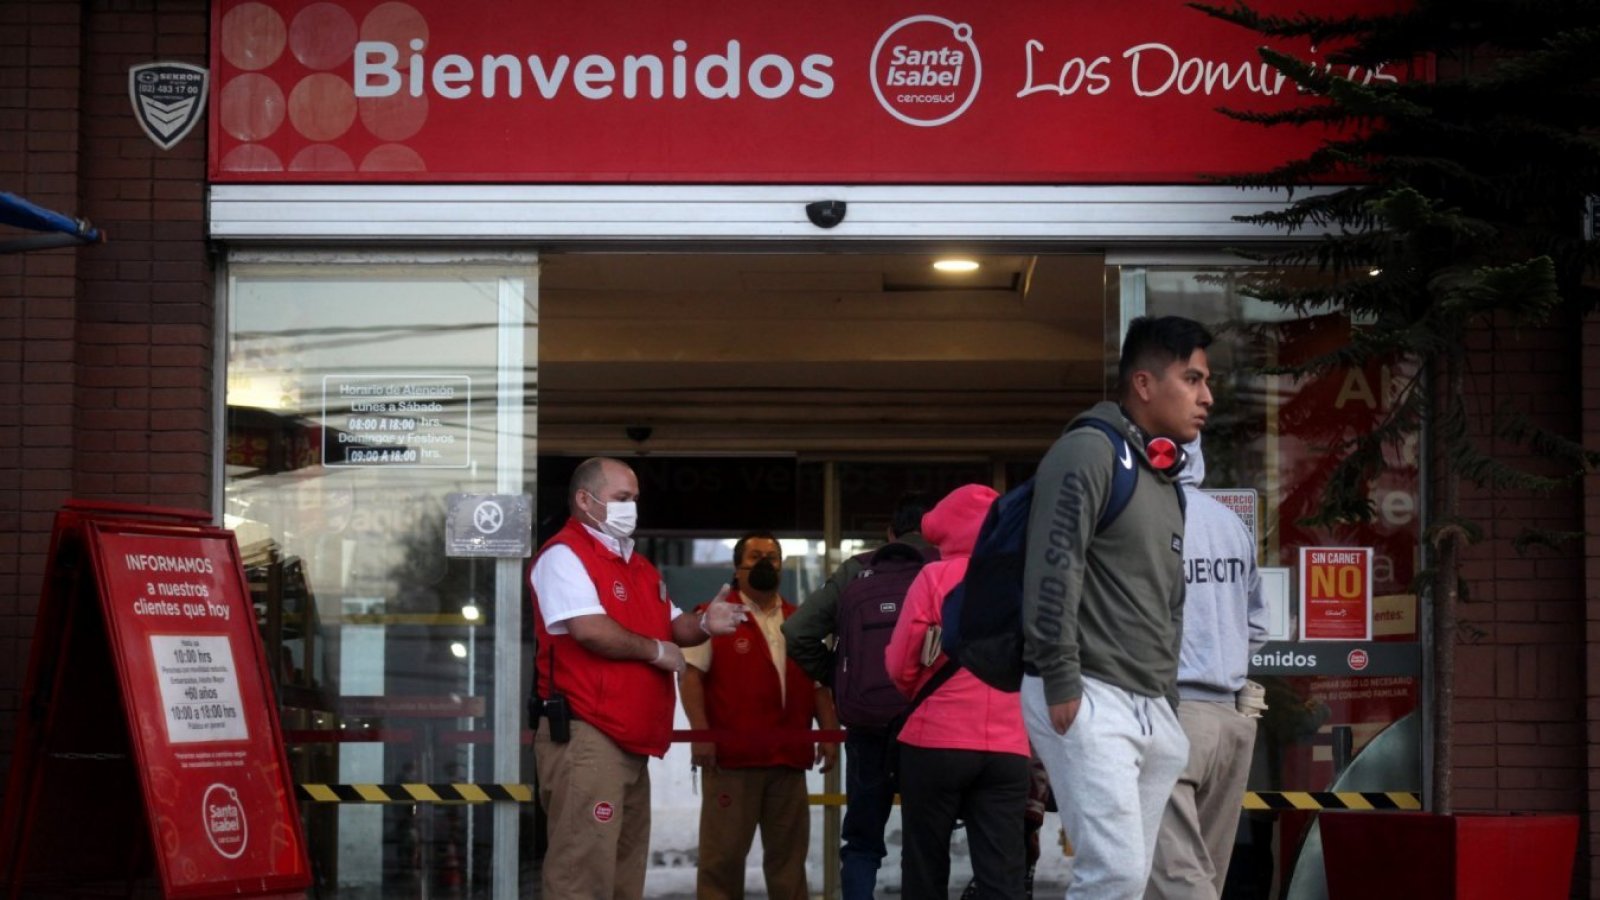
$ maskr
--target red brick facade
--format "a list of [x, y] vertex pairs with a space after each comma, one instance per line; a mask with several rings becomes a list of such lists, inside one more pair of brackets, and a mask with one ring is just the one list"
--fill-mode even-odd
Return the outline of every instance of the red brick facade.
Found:
[[10, 759], [18, 699], [54, 512], [69, 496], [211, 509], [214, 299], [204, 220], [205, 146], [203, 126], [168, 152], [147, 139], [132, 116], [127, 86], [129, 66], [157, 60], [207, 63], [208, 4], [201, 2], [132, 2], [81, 4], [67, 0], [8, 0], [0, 5], [0, 187], [52, 209], [88, 218], [110, 236], [103, 246], [0, 255], [0, 766]]
[[[1583, 731], [1580, 737], [1586, 792], [1580, 791], [1574, 803], [1581, 803], [1585, 816], [1584, 842], [1580, 847], [1580, 863], [1587, 861], [1588, 869], [1580, 874], [1587, 886], [1587, 897], [1600, 897], [1600, 821], [1595, 816], [1600, 807], [1600, 474], [1592, 474], [1584, 480], [1583, 529], [1585, 533], [1581, 579], [1585, 600], [1581, 623], [1584, 639], [1578, 650], [1582, 675], [1584, 711], [1574, 724]], [[1575, 367], [1579, 370], [1583, 442], [1586, 447], [1600, 446], [1600, 317], [1591, 314], [1582, 325], [1580, 355]]]
[[[109, 243], [88, 248], [0, 255], [0, 769], [10, 758], [17, 706], [54, 510], [70, 496], [210, 510], [214, 464], [215, 297], [205, 220], [204, 123], [171, 151], [162, 151], [141, 132], [129, 111], [127, 68], [158, 59], [206, 64], [208, 6], [199, 0], [136, 1], [6, 0], [0, 3], [0, 187], [55, 209], [87, 217], [109, 234]], [[1539, 500], [1492, 492], [1469, 492], [1466, 513], [1489, 525], [1488, 541], [1467, 551], [1470, 598], [1460, 612], [1469, 629], [1457, 654], [1456, 803], [1461, 810], [1584, 811], [1587, 824], [1579, 861], [1580, 896], [1600, 897], [1600, 830], [1588, 812], [1600, 807], [1600, 536], [1600, 476], [1589, 476], [1582, 488]], [[1587, 447], [1600, 447], [1600, 318], [1532, 332], [1502, 328], [1476, 337], [1469, 390], [1484, 428], [1494, 409], [1508, 404], [1555, 428], [1579, 420]], [[1590, 532], [1587, 540], [1564, 551], [1515, 552], [1510, 542], [1526, 524]]]

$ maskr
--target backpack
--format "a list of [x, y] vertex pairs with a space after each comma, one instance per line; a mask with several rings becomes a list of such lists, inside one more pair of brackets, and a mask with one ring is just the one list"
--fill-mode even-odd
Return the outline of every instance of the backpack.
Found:
[[[1027, 526], [1035, 489], [1032, 477], [994, 501], [981, 527], [963, 580], [946, 596], [942, 609], [942, 650], [951, 658], [987, 684], [999, 690], [1017, 692], [1024, 672], [1022, 615], [1024, 570], [1027, 550]], [[1112, 488], [1094, 528], [1097, 534], [1107, 529], [1128, 505], [1137, 486], [1140, 465], [1113, 465]], [[1091, 426], [1108, 435], [1116, 458], [1131, 458], [1126, 438], [1112, 424], [1093, 418], [1078, 421], [1068, 430]], [[1186, 508], [1182, 485], [1175, 485], [1181, 510]], [[965, 604], [968, 593], [983, 598], [981, 603]]]
[[909, 587], [926, 562], [938, 558], [938, 550], [930, 548], [927, 558], [912, 545], [896, 542], [884, 545], [869, 556], [863, 567], [842, 590], [838, 606], [833, 687], [839, 719], [847, 726], [882, 728], [906, 708], [908, 701], [892, 681], [885, 666], [885, 652]]

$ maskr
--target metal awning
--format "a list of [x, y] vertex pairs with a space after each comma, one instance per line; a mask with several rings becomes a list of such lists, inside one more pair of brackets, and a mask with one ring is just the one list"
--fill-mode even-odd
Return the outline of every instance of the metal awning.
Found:
[[86, 220], [74, 218], [37, 205], [11, 193], [0, 191], [0, 224], [40, 233], [17, 236], [0, 234], [0, 253], [6, 253], [103, 242], [106, 236]]

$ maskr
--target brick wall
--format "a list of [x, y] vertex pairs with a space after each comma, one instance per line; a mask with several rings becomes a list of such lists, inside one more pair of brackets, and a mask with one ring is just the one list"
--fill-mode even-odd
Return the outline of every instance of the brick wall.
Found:
[[210, 506], [213, 297], [204, 221], [205, 154], [204, 121], [172, 150], [163, 151], [145, 136], [131, 112], [127, 83], [130, 66], [158, 60], [207, 65], [208, 7], [205, 2], [161, 3], [156, 15], [150, 3], [136, 4], [137, 13], [93, 14], [85, 31], [85, 119], [82, 179], [85, 208], [112, 236], [107, 246], [82, 254], [83, 293], [79, 315], [77, 495], [209, 510]]
[[[1575, 533], [1585, 527], [1585, 493], [1573, 485], [1539, 497], [1516, 491], [1463, 488], [1463, 513], [1485, 527], [1484, 542], [1467, 550], [1464, 574], [1470, 594], [1458, 611], [1463, 628], [1457, 651], [1455, 804], [1458, 811], [1579, 812], [1586, 810], [1590, 768], [1585, 712], [1590, 678], [1586, 673], [1585, 563], [1581, 540], [1557, 550], [1536, 546], [1519, 555], [1512, 541], [1528, 527]], [[1600, 380], [1577, 389], [1585, 330], [1574, 320], [1543, 330], [1518, 329], [1508, 323], [1476, 333], [1469, 343], [1467, 394], [1475, 432], [1499, 457], [1530, 471], [1554, 476], [1563, 470], [1525, 448], [1494, 434], [1496, 411], [1517, 410], [1540, 426], [1577, 439], [1586, 396], [1595, 397]], [[1587, 849], [1580, 853], [1577, 877], [1587, 897], [1591, 867]]]
[[[0, 761], [9, 763], [14, 733], [14, 719], [48, 542], [52, 512], [72, 491], [74, 457], [76, 329], [79, 251], [64, 249], [0, 255]], [[80, 144], [81, 9], [76, 3], [26, 1], [0, 4], [0, 187], [55, 210], [80, 210], [77, 148]]]
[[[1585, 599], [1584, 634], [1585, 713], [1577, 719], [1585, 728], [1586, 764], [1586, 832], [1579, 859], [1586, 857], [1589, 865], [1583, 881], [1589, 897], [1600, 897], [1600, 821], [1596, 817], [1596, 810], [1600, 810], [1600, 474], [1591, 474], [1584, 483], [1585, 565], [1583, 582]], [[1583, 443], [1589, 449], [1600, 447], [1600, 315], [1590, 315], [1582, 326], [1581, 382]]]
[[104, 246], [0, 255], [0, 769], [10, 762], [17, 706], [54, 512], [69, 496], [210, 509], [213, 298], [204, 222], [204, 122], [172, 151], [162, 151], [143, 134], [133, 117], [127, 87], [129, 66], [161, 59], [205, 64], [209, 6], [199, 2], [133, 2], [78, 3], [71, 0], [5, 0], [0, 3], [0, 186], [52, 209], [88, 218], [110, 236]]

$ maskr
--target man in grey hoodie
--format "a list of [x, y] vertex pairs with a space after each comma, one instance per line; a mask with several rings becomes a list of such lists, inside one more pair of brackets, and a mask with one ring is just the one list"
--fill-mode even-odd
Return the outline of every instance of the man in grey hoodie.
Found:
[[1179, 478], [1187, 499], [1184, 559], [1186, 588], [1184, 624], [1178, 674], [1179, 720], [1190, 744], [1188, 762], [1166, 806], [1144, 900], [1215, 900], [1221, 895], [1233, 849], [1243, 794], [1251, 766], [1257, 720], [1265, 706], [1260, 686], [1247, 680], [1249, 659], [1267, 641], [1268, 613], [1262, 593], [1253, 536], [1238, 515], [1200, 490], [1206, 469], [1198, 438], [1186, 448], [1188, 460]]
[[[1102, 402], [1083, 414], [1110, 423], [1125, 439], [1120, 452], [1099, 428], [1069, 428], [1040, 463], [1030, 512], [1023, 583], [1024, 676], [1021, 693], [1025, 720], [1035, 751], [1046, 766], [1075, 855], [1069, 900], [1139, 900], [1146, 886], [1163, 809], [1188, 756], [1188, 743], [1174, 713], [1183, 612], [1183, 512], [1174, 478], [1183, 464], [1179, 446], [1198, 438], [1212, 403], [1206, 350], [1212, 337], [1199, 323], [1178, 317], [1139, 318], [1130, 323], [1119, 362], [1118, 402]], [[1095, 526], [1113, 485], [1113, 466], [1137, 471], [1137, 484], [1121, 514], [1101, 532]]]

